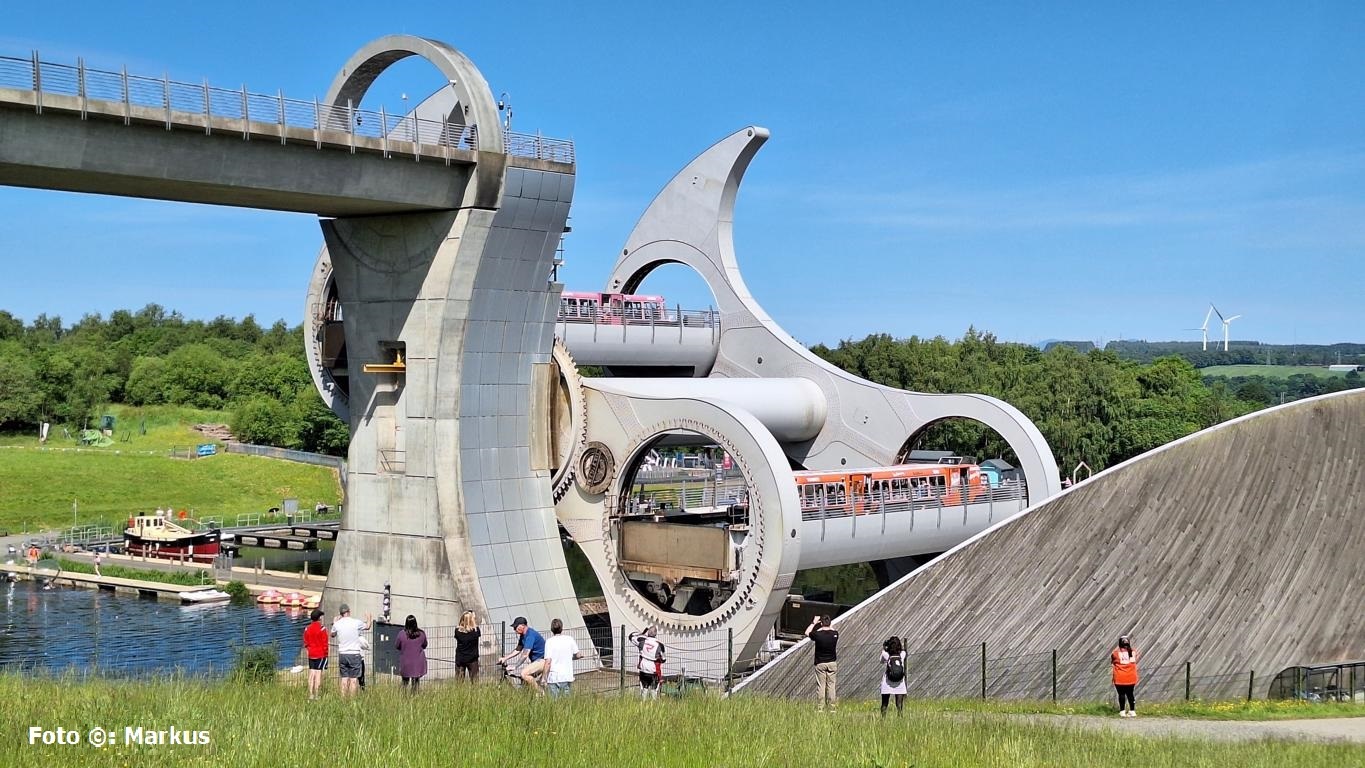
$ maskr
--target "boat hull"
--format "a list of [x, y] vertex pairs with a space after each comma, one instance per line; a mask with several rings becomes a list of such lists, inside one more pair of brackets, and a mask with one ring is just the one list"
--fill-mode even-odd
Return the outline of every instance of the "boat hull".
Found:
[[212, 562], [221, 552], [221, 535], [218, 529], [168, 540], [150, 539], [125, 532], [124, 550], [126, 554], [182, 561], [187, 560], [204, 563]]

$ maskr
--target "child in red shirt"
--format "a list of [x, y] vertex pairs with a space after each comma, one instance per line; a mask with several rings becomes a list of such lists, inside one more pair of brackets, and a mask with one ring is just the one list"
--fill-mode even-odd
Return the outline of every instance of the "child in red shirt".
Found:
[[308, 655], [309, 671], [308, 675], [309, 699], [313, 700], [318, 698], [324, 669], [326, 669], [329, 645], [329, 635], [327, 629], [320, 623], [324, 613], [320, 608], [316, 608], [310, 613], [311, 622], [303, 632], [303, 642]]

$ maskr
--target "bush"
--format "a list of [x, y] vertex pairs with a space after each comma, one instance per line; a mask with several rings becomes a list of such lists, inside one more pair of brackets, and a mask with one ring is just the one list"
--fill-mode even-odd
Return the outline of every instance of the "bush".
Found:
[[243, 582], [234, 580], [227, 583], [223, 590], [231, 596], [231, 603], [237, 605], [250, 604], [252, 600], [250, 592], [246, 585]]
[[279, 647], [275, 642], [266, 645], [244, 646], [234, 647], [234, 665], [231, 678], [234, 682], [252, 684], [274, 683], [276, 676], [276, 670], [280, 659]]

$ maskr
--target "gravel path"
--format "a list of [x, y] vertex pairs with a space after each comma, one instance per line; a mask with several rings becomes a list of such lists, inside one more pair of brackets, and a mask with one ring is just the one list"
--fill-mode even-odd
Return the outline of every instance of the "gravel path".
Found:
[[1317, 741], [1343, 741], [1365, 744], [1365, 717], [1264, 721], [1231, 721], [1182, 719], [1158, 717], [1123, 718], [1074, 715], [1030, 715], [1025, 717], [1033, 722], [1052, 725], [1063, 724], [1086, 728], [1100, 728], [1115, 732], [1165, 737], [1192, 738], [1220, 741], [1249, 741], [1262, 739], [1312, 740]]

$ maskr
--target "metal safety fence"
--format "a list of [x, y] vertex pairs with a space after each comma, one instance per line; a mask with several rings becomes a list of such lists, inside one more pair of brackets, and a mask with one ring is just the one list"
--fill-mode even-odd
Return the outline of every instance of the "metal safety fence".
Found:
[[[51, 97], [71, 97], [77, 101], [62, 108], [78, 109], [83, 120], [92, 114], [121, 118], [125, 124], [148, 121], [151, 109], [168, 130], [188, 127], [209, 133], [240, 132], [244, 140], [260, 133], [263, 126], [275, 126], [270, 135], [283, 143], [311, 139], [319, 149], [325, 144], [356, 149], [355, 138], [377, 140], [385, 157], [400, 153], [419, 160], [423, 157], [450, 160], [449, 150], [478, 150], [478, 126], [416, 117], [416, 113], [390, 114], [382, 106], [378, 111], [361, 109], [351, 102], [331, 104], [287, 98], [280, 92], [268, 94], [210, 86], [207, 82], [189, 83], [146, 76], [86, 67], [82, 58], [74, 65], [42, 61], [35, 50], [29, 58], [0, 56], [0, 87], [33, 93], [33, 107], [38, 113], [57, 104]], [[505, 154], [568, 164], [576, 162], [573, 141], [501, 130]], [[286, 127], [310, 133], [306, 138], [287, 136]], [[222, 121], [238, 123], [228, 129]]]
[[[975, 698], [998, 700], [1105, 701], [1115, 696], [1109, 658], [1080, 661], [1061, 659], [1057, 651], [1015, 655], [996, 655], [986, 643], [937, 649], [907, 650], [905, 666], [906, 694], [912, 698], [935, 699]], [[1350, 676], [1351, 664], [1298, 669], [1328, 670], [1319, 680], [1304, 674], [1302, 683], [1286, 682], [1289, 671], [1274, 678], [1251, 670], [1231, 672], [1205, 673], [1193, 661], [1174, 664], [1139, 667], [1140, 675], [1135, 695], [1145, 701], [1219, 701], [1279, 698], [1324, 699], [1365, 702], [1365, 661], [1359, 675]], [[884, 669], [881, 659], [884, 641], [855, 643], [841, 642], [838, 649], [841, 666]], [[854, 691], [841, 687], [840, 698], [863, 698], [878, 695], [881, 686], [875, 685], [866, 690]]]

